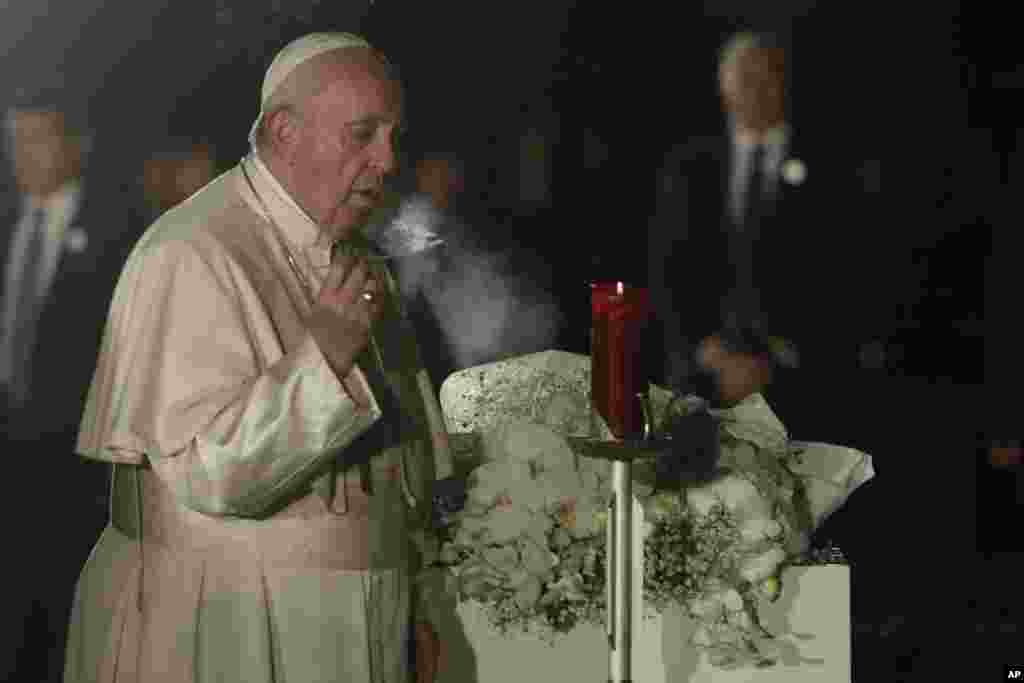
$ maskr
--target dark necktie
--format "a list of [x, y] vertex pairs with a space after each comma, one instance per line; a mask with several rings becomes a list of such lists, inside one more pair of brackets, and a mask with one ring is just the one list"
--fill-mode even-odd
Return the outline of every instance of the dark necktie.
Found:
[[15, 312], [13, 334], [11, 340], [12, 347], [13, 373], [11, 384], [11, 391], [16, 401], [22, 404], [28, 400], [31, 386], [32, 358], [39, 312], [41, 308], [40, 293], [42, 257], [45, 240], [45, 213], [43, 209], [35, 208], [30, 216], [31, 232], [18, 285], [18, 297]]
[[764, 165], [765, 149], [764, 145], [759, 143], [754, 148], [751, 158], [751, 166], [749, 178], [744, 198], [744, 212], [742, 224], [743, 230], [749, 232], [757, 230], [764, 196]]
[[730, 254], [735, 272], [735, 288], [730, 297], [730, 301], [727, 306], [726, 327], [741, 327], [758, 317], [759, 296], [754, 280], [754, 248], [759, 239], [761, 217], [764, 203], [763, 189], [764, 145], [757, 143], [751, 152], [750, 158], [749, 173], [743, 197], [743, 211], [741, 220], [731, 236]]

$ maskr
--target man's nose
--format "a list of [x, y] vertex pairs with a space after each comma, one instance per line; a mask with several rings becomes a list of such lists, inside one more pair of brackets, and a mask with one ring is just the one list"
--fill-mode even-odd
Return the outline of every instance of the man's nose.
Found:
[[374, 151], [374, 164], [383, 176], [393, 173], [397, 167], [397, 155], [394, 143], [389, 136], [376, 145]]

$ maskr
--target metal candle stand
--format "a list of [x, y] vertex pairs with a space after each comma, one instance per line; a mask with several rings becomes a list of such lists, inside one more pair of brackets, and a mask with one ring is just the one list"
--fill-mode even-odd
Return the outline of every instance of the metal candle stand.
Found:
[[633, 545], [632, 492], [633, 462], [637, 460], [648, 460], [671, 454], [672, 439], [652, 434], [653, 423], [648, 398], [642, 394], [638, 394], [643, 410], [644, 418], [643, 433], [637, 438], [627, 438], [615, 441], [588, 441], [586, 449], [591, 456], [612, 461], [612, 496], [608, 507], [606, 588], [607, 592], [607, 611], [606, 630], [609, 648], [609, 683], [632, 683], [632, 623], [633, 607], [632, 600], [633, 574], [632, 551]]

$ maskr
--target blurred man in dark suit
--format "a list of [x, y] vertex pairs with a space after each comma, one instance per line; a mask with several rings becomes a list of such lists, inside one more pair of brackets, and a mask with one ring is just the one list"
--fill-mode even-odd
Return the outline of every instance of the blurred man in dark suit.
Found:
[[[720, 52], [719, 90], [728, 122], [726, 134], [693, 138], [669, 151], [661, 171], [657, 204], [648, 239], [651, 291], [668, 365], [658, 374], [671, 384], [694, 390], [727, 405], [766, 388], [777, 368], [801, 363], [814, 367], [820, 360], [820, 349], [809, 340], [818, 321], [821, 270], [815, 248], [822, 238], [808, 227], [822, 227], [813, 221], [825, 180], [808, 159], [810, 151], [787, 119], [786, 54], [783, 44], [773, 36], [744, 33], [734, 36]], [[790, 419], [783, 409], [782, 420]]]
[[20, 94], [4, 113], [5, 150], [14, 182], [0, 196], [0, 371], [0, 421], [7, 476], [12, 483], [4, 502], [4, 520], [11, 521], [8, 547], [18, 555], [3, 562], [4, 622], [5, 643], [0, 655], [0, 680], [59, 680], [67, 617], [70, 611], [75, 579], [107, 517], [108, 468], [72, 457], [84, 400], [92, 375], [104, 321], [117, 275], [131, 245], [130, 216], [127, 197], [106, 192], [84, 172], [90, 137], [83, 113], [66, 102], [63, 90]]

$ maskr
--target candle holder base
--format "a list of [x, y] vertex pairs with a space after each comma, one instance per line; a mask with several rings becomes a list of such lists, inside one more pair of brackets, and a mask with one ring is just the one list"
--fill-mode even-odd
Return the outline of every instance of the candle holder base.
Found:
[[570, 444], [587, 456], [605, 460], [633, 462], [643, 460], [651, 460], [672, 455], [673, 442], [671, 438], [663, 437], [652, 438], [630, 437], [615, 441], [607, 441], [598, 439], [581, 437], [569, 437]]

